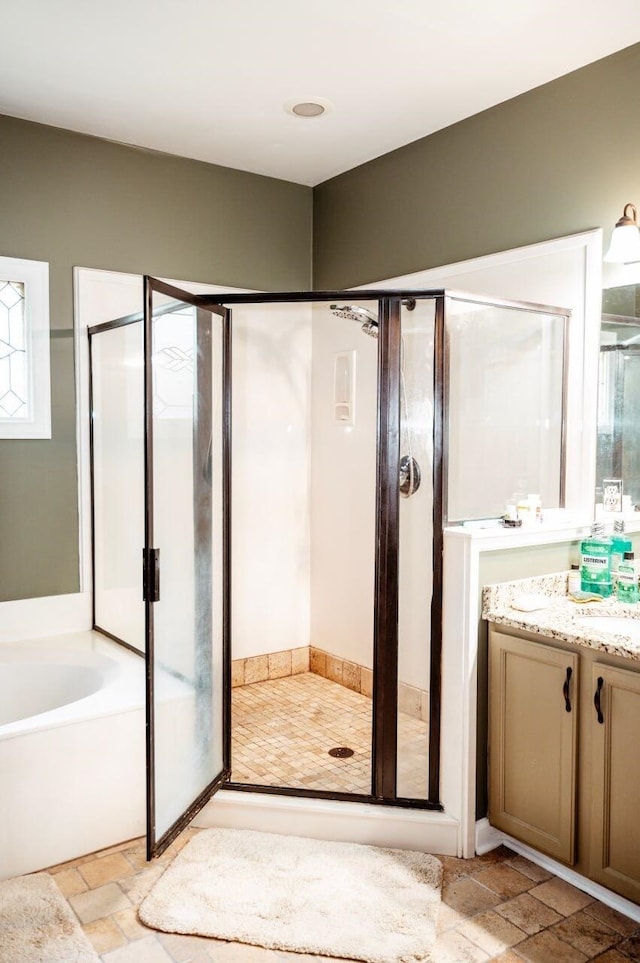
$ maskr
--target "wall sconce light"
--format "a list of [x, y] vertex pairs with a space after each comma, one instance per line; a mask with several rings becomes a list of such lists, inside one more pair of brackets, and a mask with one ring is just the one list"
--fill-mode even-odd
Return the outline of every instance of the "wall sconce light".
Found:
[[640, 229], [637, 222], [637, 211], [635, 205], [631, 203], [627, 203], [624, 208], [623, 215], [617, 222], [613, 231], [609, 249], [603, 260], [610, 263], [627, 263], [640, 261]]

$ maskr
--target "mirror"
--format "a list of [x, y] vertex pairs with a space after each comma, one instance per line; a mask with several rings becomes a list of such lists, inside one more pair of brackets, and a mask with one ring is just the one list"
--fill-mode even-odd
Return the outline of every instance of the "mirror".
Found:
[[640, 283], [633, 282], [609, 287], [603, 290], [599, 365], [596, 478], [596, 516], [622, 512], [626, 518], [640, 519]]

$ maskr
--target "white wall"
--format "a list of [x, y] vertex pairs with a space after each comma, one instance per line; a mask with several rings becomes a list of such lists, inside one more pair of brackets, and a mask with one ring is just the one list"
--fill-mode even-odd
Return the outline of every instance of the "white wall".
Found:
[[233, 344], [232, 535], [233, 555], [232, 578], [232, 631], [234, 659], [308, 645], [309, 641], [310, 538], [309, 477], [309, 421], [311, 342], [311, 309], [308, 305], [241, 305], [233, 308]]
[[[356, 322], [331, 315], [328, 304], [315, 304], [313, 310], [311, 426], [311, 645], [370, 668], [373, 656], [373, 606], [374, 590], [377, 398], [377, 341], [365, 335]], [[334, 354], [354, 350], [356, 360], [355, 417], [353, 426], [344, 426], [334, 420], [333, 388]], [[361, 302], [377, 313], [377, 304]]]

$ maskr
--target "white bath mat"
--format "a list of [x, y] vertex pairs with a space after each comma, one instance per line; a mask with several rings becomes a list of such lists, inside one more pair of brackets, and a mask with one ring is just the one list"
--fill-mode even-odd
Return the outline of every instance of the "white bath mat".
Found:
[[168, 932], [206, 936], [282, 950], [378, 963], [427, 963], [434, 943], [443, 867], [435, 857], [421, 853], [239, 830], [208, 829], [195, 836], [175, 859], [140, 906], [139, 915], [144, 924]]
[[46, 872], [14, 878], [0, 883], [0, 963], [100, 963], [98, 957], [52, 878]]

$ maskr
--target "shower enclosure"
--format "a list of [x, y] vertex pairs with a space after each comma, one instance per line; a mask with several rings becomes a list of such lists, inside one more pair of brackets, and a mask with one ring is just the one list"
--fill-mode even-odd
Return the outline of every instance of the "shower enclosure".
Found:
[[[441, 290], [194, 295], [145, 277], [145, 312], [90, 328], [94, 577], [94, 627], [144, 655], [147, 667], [148, 854], [157, 856], [219, 787], [440, 810], [440, 758], [443, 525], [496, 515], [516, 488], [540, 492], [546, 507], [561, 507], [564, 499], [564, 406], [567, 311], [521, 303], [499, 302]], [[270, 714], [279, 698], [285, 708], [280, 721]]]

